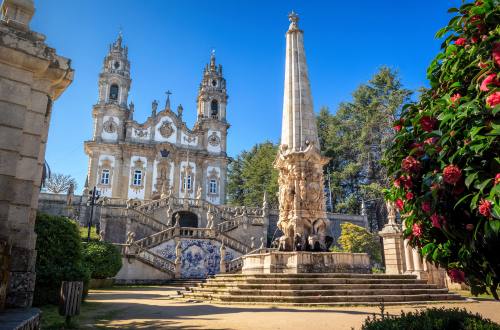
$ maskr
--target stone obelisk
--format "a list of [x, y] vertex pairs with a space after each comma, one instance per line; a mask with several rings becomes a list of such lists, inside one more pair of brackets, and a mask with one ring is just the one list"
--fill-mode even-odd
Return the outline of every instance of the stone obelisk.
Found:
[[274, 165], [279, 172], [279, 207], [280, 213], [278, 226], [284, 234], [280, 239], [280, 250], [284, 251], [301, 250], [326, 250], [325, 242], [327, 222], [325, 207], [323, 167], [329, 160], [321, 155], [319, 142], [306, 61], [304, 50], [303, 33], [298, 26], [299, 17], [293, 12], [289, 14], [290, 25], [286, 35], [286, 59], [281, 143], [277, 158]]

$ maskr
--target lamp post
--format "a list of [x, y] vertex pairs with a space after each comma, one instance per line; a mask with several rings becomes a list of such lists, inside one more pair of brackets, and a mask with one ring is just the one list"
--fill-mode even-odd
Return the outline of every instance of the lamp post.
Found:
[[90, 208], [91, 206], [90, 218], [89, 216], [88, 227], [88, 231], [87, 242], [91, 242], [90, 241], [91, 228], [93, 220], [93, 216], [94, 206], [95, 206], [98, 199], [99, 199], [100, 195], [99, 191], [97, 190], [95, 186], [91, 192], [89, 203]]

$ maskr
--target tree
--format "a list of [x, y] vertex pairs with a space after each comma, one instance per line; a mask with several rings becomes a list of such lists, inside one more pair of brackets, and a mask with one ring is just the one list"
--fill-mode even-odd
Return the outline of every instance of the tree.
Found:
[[341, 223], [341, 234], [338, 240], [342, 251], [354, 253], [365, 253], [369, 254], [371, 261], [380, 264], [381, 262], [381, 246], [379, 238], [377, 234], [371, 233], [363, 227], [355, 225], [351, 223]]
[[393, 136], [392, 123], [400, 113], [403, 103], [408, 101], [412, 91], [403, 88], [397, 72], [387, 67], [382, 67], [372, 78], [369, 82], [358, 87], [353, 93], [353, 101], [341, 103], [335, 115], [330, 114], [327, 108], [322, 108], [318, 116], [318, 132], [322, 151], [330, 160], [326, 170], [329, 176], [332, 196], [333, 211], [343, 213], [359, 213], [361, 200], [367, 201], [373, 211], [371, 229], [378, 230], [383, 226], [385, 219], [385, 210], [382, 191], [388, 184], [388, 178], [385, 168], [380, 164], [382, 156]]
[[445, 268], [453, 281], [467, 283], [475, 294], [490, 291], [498, 300], [497, 290], [500, 280], [500, 159], [500, 126], [498, 114], [500, 110], [499, 70], [500, 66], [500, 45], [499, 41], [500, 3], [496, 0], [485, 0], [463, 4], [459, 9], [453, 8], [449, 11], [456, 13], [447, 26], [437, 32], [437, 37], [446, 36], [439, 53], [426, 71], [431, 87], [423, 92], [418, 102], [405, 105], [401, 118], [393, 124], [397, 132], [393, 144], [386, 154], [386, 164], [394, 182], [386, 196], [398, 207], [405, 226], [404, 234], [428, 261]]
[[261, 206], [265, 191], [267, 194], [269, 205], [277, 205], [278, 181], [277, 183], [278, 173], [274, 168], [273, 163], [277, 154], [278, 146], [268, 141], [260, 144], [256, 144], [250, 151], [244, 151], [231, 163], [228, 173], [228, 200], [230, 205]]
[[69, 175], [58, 173], [54, 173], [47, 177], [45, 181], [45, 186], [48, 191], [54, 193], [59, 193], [66, 192], [69, 188], [72, 183], [75, 190], [77, 188], [77, 184], [75, 179]]

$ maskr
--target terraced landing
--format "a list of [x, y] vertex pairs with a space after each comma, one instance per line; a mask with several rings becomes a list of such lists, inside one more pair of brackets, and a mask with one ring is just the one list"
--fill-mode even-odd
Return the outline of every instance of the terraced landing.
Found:
[[413, 275], [357, 274], [273, 274], [245, 275], [239, 274], [217, 275], [196, 286], [190, 287], [190, 291], [183, 294], [185, 298], [228, 303], [271, 304], [307, 306], [356, 305], [377, 305], [383, 302], [387, 305], [408, 304], [438, 302], [464, 301], [464, 298], [454, 293], [449, 293], [447, 289], [438, 288], [432, 284], [428, 284], [423, 280], [419, 280]]

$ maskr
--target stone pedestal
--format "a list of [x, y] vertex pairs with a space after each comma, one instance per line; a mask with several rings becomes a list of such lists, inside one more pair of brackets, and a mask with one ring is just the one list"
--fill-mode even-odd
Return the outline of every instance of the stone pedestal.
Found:
[[310, 273], [370, 273], [370, 262], [368, 254], [364, 253], [326, 252], [315, 252], [297, 251], [291, 252], [275, 251], [259, 254], [251, 254], [243, 256], [243, 263], [242, 274], [262, 274], [285, 273], [291, 274]]
[[404, 248], [403, 243], [402, 232], [400, 226], [396, 224], [386, 224], [382, 230], [378, 233], [383, 239], [383, 243], [384, 251], [386, 274], [403, 274], [404, 270]]

